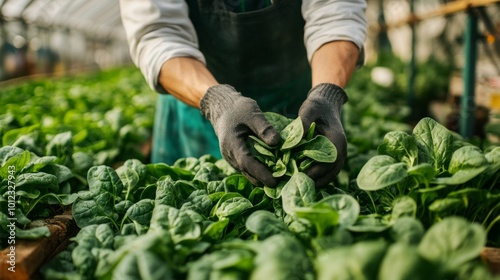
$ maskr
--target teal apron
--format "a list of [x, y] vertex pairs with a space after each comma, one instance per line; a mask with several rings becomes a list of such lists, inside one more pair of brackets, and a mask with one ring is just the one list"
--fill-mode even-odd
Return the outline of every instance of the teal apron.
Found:
[[[273, 5], [254, 11], [236, 13], [229, 10], [222, 0], [188, 0], [191, 20], [196, 30], [199, 42], [199, 48], [206, 58], [207, 66], [219, 83], [232, 85], [244, 95], [256, 100], [263, 112], [272, 111], [291, 117], [295, 117], [311, 86], [311, 74], [303, 39], [304, 23], [301, 13], [301, 0], [275, 0]], [[152, 162], [174, 163], [177, 159], [185, 157], [198, 157], [208, 154], [221, 158], [218, 140], [210, 123], [201, 115], [199, 110], [182, 103], [170, 95], [164, 94], [159, 96], [156, 112], [153, 136]]]

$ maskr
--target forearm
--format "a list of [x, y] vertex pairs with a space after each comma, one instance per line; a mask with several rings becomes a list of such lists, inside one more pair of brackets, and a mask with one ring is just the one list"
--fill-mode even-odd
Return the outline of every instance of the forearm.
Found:
[[355, 69], [359, 54], [359, 48], [354, 43], [347, 41], [335, 41], [324, 44], [314, 52], [311, 62], [312, 74], [312, 85], [313, 87], [321, 83], [330, 83], [335, 84], [343, 88], [345, 88]]
[[162, 67], [159, 76], [159, 83], [167, 92], [188, 105], [199, 108], [201, 99], [209, 87], [219, 84], [204, 64], [195, 58], [185, 57], [177, 57], [167, 60]]

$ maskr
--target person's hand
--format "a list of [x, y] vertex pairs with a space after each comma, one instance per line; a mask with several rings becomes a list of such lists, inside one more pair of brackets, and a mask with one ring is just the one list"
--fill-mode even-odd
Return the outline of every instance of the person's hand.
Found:
[[337, 160], [333, 163], [318, 163], [310, 167], [306, 173], [310, 177], [315, 181], [317, 187], [321, 187], [325, 186], [333, 180], [339, 173], [345, 160], [347, 153], [347, 141], [341, 121], [340, 113], [342, 105], [348, 100], [347, 96], [342, 88], [334, 84], [327, 83], [323, 83], [314, 87], [309, 91], [308, 96], [301, 106], [298, 113], [303, 123], [305, 134], [307, 132], [312, 122], [316, 122], [316, 132], [327, 137], [335, 146], [337, 150]]
[[209, 88], [203, 97], [200, 102], [200, 110], [205, 117], [212, 125], [219, 140], [221, 153], [224, 158], [230, 165], [239, 170], [248, 178], [251, 183], [258, 186], [265, 185], [270, 187], [274, 186], [278, 183], [270, 171], [252, 155], [246, 145], [246, 141], [249, 135], [254, 135], [270, 146], [274, 146], [279, 144], [281, 140], [279, 134], [267, 120], [255, 100], [243, 96], [231, 86], [227, 85], [217, 85]]

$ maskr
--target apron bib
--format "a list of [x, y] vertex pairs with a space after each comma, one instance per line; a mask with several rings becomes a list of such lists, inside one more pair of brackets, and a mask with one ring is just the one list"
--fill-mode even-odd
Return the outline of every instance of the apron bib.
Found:
[[[244, 95], [256, 100], [263, 112], [272, 111], [291, 117], [296, 117], [299, 109], [311, 86], [311, 75], [303, 39], [304, 23], [301, 13], [301, 0], [274, 0], [273, 5], [258, 10], [238, 13], [229, 11], [222, 0], [188, 0], [190, 16], [197, 33], [200, 51], [204, 54], [208, 68], [219, 83], [232, 85]], [[200, 114], [199, 110], [182, 103], [170, 95], [159, 95], [153, 133], [152, 162], [163, 162], [172, 165], [178, 158], [189, 157], [198, 157], [208, 154], [221, 158], [218, 140], [210, 123]]]

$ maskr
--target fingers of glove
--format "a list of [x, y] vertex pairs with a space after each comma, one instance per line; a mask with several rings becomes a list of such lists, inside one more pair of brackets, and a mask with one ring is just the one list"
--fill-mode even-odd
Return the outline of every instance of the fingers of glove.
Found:
[[265, 143], [270, 146], [275, 146], [279, 144], [281, 140], [280, 135], [276, 129], [271, 125], [262, 112], [251, 114], [251, 118], [248, 123], [249, 127], [256, 136]]
[[249, 174], [245, 172], [242, 172], [243, 175], [255, 186], [262, 187], [263, 184], [260, 181]]
[[335, 146], [337, 150], [337, 158], [341, 157], [345, 158], [347, 151], [347, 141], [343, 127], [340, 121], [336, 118], [332, 118], [329, 125], [321, 124], [316, 124], [316, 133], [324, 136], [328, 138]]
[[277, 183], [276, 179], [273, 177], [271, 172], [261, 163], [255, 158], [251, 154], [245, 143], [244, 138], [235, 137], [229, 141], [227, 145], [223, 145], [227, 142], [223, 141], [221, 145], [221, 151], [224, 158], [235, 168], [242, 172], [247, 174], [248, 176], [244, 175], [255, 185], [261, 185], [263, 184], [271, 187], [276, 185]]
[[315, 118], [311, 117], [310, 108], [308, 105], [308, 101], [306, 100], [302, 105], [299, 110], [298, 112], [298, 116], [302, 119], [301, 120], [304, 127], [304, 131], [305, 131], [309, 128], [310, 124], [315, 120], [313, 119]]
[[271, 172], [262, 164], [251, 155], [242, 155], [238, 160], [238, 164], [242, 173], [247, 173], [250, 177], [254, 178], [266, 186], [273, 187], [277, 184], [277, 180], [273, 177]]
[[310, 167], [306, 172], [307, 175], [312, 178], [315, 182], [316, 187], [319, 188], [323, 187], [329, 184], [337, 176], [341, 169], [344, 161], [344, 159], [340, 159], [333, 163], [318, 163]]

